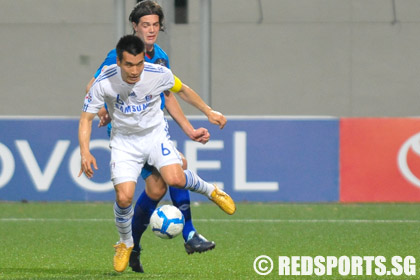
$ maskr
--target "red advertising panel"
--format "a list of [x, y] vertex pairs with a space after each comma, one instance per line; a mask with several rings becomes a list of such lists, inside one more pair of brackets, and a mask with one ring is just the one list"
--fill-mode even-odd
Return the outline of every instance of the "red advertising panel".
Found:
[[340, 125], [340, 198], [340, 202], [420, 202], [420, 119], [416, 118], [342, 118]]

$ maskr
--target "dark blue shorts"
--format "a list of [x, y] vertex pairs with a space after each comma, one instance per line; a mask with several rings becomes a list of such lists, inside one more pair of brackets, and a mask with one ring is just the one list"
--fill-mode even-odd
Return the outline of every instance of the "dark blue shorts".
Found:
[[146, 163], [143, 167], [141, 173], [142, 178], [145, 180], [146, 180], [146, 178], [152, 174], [153, 170], [153, 166], [150, 166], [150, 165]]

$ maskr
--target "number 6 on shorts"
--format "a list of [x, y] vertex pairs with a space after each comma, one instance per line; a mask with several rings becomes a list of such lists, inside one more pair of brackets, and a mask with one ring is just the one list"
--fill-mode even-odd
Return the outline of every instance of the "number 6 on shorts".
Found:
[[169, 149], [164, 147], [163, 143], [161, 143], [161, 147], [162, 155], [165, 156], [169, 155], [171, 152]]

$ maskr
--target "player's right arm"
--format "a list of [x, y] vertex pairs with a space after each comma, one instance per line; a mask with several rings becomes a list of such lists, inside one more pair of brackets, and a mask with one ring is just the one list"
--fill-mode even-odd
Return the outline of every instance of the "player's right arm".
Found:
[[81, 158], [81, 168], [78, 176], [80, 176], [83, 172], [88, 178], [92, 178], [93, 172], [92, 165], [97, 170], [96, 160], [90, 152], [89, 148], [90, 136], [91, 138], [92, 121], [96, 114], [86, 112], [82, 112], [80, 117], [79, 124], [79, 132], [78, 134], [80, 150]]
[[92, 166], [93, 164], [94, 169], [98, 169], [95, 159], [90, 152], [89, 148], [90, 138], [91, 138], [92, 122], [99, 109], [103, 106], [104, 102], [104, 93], [99, 83], [94, 83], [91, 87], [89, 91], [86, 95], [84, 101], [83, 111], [80, 115], [78, 136], [80, 149], [81, 159], [81, 168], [78, 176], [80, 176], [83, 172], [88, 178], [92, 178], [93, 174]]

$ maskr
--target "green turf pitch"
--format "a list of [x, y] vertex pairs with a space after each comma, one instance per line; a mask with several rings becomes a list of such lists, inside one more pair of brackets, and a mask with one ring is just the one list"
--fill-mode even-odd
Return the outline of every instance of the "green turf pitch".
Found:
[[[278, 276], [278, 256], [384, 256], [389, 260], [393, 256], [412, 256], [420, 263], [420, 204], [288, 204], [266, 203], [238, 203], [236, 213], [232, 216], [225, 215], [216, 205], [206, 203], [192, 206], [192, 210], [196, 228], [206, 237], [216, 242], [216, 249], [202, 254], [186, 255], [181, 237], [171, 240], [163, 240], [155, 237], [148, 228], [142, 240], [143, 249], [141, 259], [146, 273], [141, 275], [133, 272], [128, 268], [124, 273], [115, 273], [112, 267], [113, 245], [117, 240], [117, 233], [113, 220], [113, 209], [111, 203], [16, 203], [2, 202], [0, 206], [0, 279], [187, 279], [418, 279], [420, 265], [416, 264], [416, 276], [343, 276], [334, 271], [333, 276]], [[273, 259], [274, 267], [268, 276], [258, 275], [254, 270], [254, 260], [261, 255], [266, 255]]]

